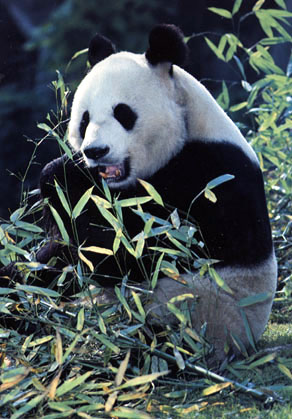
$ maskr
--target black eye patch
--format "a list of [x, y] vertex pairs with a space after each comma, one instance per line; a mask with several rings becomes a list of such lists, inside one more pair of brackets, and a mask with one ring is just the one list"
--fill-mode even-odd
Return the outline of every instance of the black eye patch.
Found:
[[83, 113], [82, 119], [80, 123], [79, 130], [81, 137], [84, 139], [87, 126], [88, 126], [90, 119], [89, 112], [87, 111]]
[[114, 109], [114, 116], [117, 121], [128, 131], [132, 129], [133, 129], [134, 126], [137, 119], [137, 114], [133, 111], [131, 107], [126, 104], [122, 103], [119, 103]]

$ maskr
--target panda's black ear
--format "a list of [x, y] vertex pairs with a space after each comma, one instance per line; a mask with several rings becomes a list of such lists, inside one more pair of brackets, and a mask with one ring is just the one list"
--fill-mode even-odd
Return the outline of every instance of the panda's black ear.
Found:
[[146, 57], [149, 62], [153, 65], [164, 62], [168, 62], [182, 66], [186, 60], [188, 55], [188, 48], [184, 41], [184, 36], [182, 32], [179, 28], [174, 25], [166, 24], [161, 24], [154, 27], [150, 33], [149, 38], [149, 47], [146, 53]]
[[113, 43], [107, 38], [99, 34], [96, 34], [90, 42], [88, 50], [88, 59], [91, 66], [93, 66], [100, 61], [107, 57], [116, 52], [116, 49]]

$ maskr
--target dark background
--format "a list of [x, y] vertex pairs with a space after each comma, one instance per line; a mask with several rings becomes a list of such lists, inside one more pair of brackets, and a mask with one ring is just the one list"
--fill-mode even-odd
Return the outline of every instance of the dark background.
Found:
[[[225, 79], [230, 87], [240, 82], [240, 74], [232, 63], [225, 64], [217, 59], [207, 46], [204, 38], [205, 34], [217, 44], [221, 34], [233, 31], [242, 15], [250, 11], [255, 1], [245, 0], [232, 27], [232, 22], [208, 11], [208, 7], [232, 8], [233, 1], [229, 0], [150, 0], [0, 0], [0, 200], [0, 216], [5, 218], [20, 205], [22, 188], [33, 189], [38, 187], [38, 176], [44, 164], [58, 155], [59, 151], [54, 140], [50, 139], [43, 141], [30, 165], [29, 161], [35, 147], [31, 139], [41, 139], [45, 133], [36, 127], [38, 122], [45, 122], [47, 113], [57, 108], [54, 90], [50, 87], [52, 80], [57, 80], [56, 69], [60, 70], [72, 92], [86, 72], [86, 55], [81, 55], [67, 68], [69, 61], [76, 52], [87, 47], [90, 39], [97, 31], [108, 37], [116, 44], [118, 50], [129, 50], [135, 52], [144, 52], [147, 47], [148, 33], [155, 24], [163, 22], [176, 24], [181, 27], [186, 36], [195, 35], [189, 42], [191, 53], [187, 70], [200, 80], [216, 95], [221, 87], [221, 81]], [[240, 26], [240, 39], [247, 45], [252, 45], [263, 36], [254, 16], [249, 16]], [[289, 46], [283, 44], [272, 52], [276, 63], [285, 69], [289, 58]], [[277, 6], [274, 0], [266, 0], [264, 8], [273, 8]], [[256, 80], [256, 73], [249, 73], [248, 81]], [[287, 0], [288, 9], [292, 10], [292, 0]]]

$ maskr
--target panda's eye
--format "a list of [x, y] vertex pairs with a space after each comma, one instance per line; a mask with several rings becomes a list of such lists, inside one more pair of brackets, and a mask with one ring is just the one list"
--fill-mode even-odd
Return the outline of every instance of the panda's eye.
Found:
[[126, 104], [123, 103], [117, 104], [114, 109], [114, 116], [117, 121], [127, 130], [131, 130], [134, 126], [137, 119], [137, 115], [133, 110], [131, 107]]
[[84, 112], [81, 120], [79, 128], [80, 134], [80, 136], [84, 139], [87, 126], [88, 126], [90, 119], [89, 112], [87, 111], [85, 112]]

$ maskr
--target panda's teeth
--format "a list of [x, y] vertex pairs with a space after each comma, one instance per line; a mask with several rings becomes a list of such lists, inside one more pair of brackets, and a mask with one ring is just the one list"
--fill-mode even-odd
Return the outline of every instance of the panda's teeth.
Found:
[[108, 166], [100, 168], [99, 173], [104, 179], [111, 179], [120, 178], [122, 175], [122, 169], [117, 166], [113, 166], [115, 165], [111, 166]]

